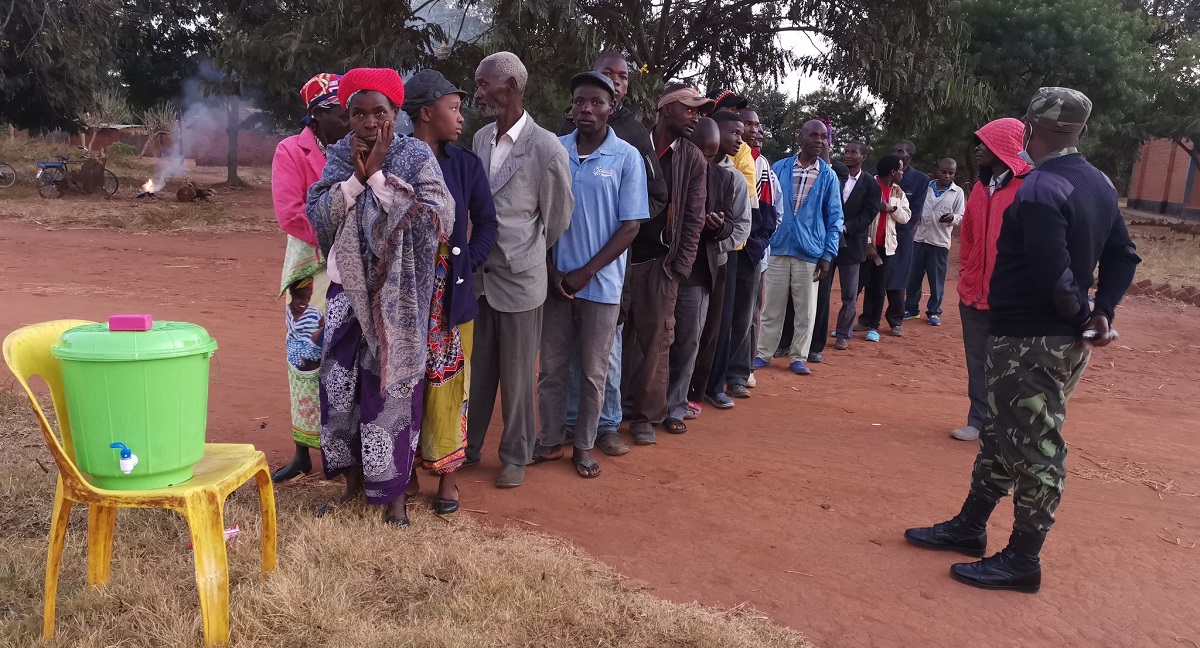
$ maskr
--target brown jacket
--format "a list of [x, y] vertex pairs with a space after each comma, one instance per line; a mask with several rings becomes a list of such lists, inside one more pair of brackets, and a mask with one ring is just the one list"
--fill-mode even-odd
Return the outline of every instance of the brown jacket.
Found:
[[707, 164], [701, 151], [689, 140], [681, 138], [675, 142], [671, 170], [670, 205], [672, 230], [670, 248], [664, 259], [664, 270], [674, 274], [681, 281], [689, 276], [693, 264], [696, 260], [700, 239], [706, 220], [707, 176]]

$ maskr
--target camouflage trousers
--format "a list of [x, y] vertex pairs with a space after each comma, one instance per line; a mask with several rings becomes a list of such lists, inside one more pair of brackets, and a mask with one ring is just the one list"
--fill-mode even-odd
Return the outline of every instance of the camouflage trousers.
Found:
[[1067, 447], [1062, 435], [1067, 403], [1088, 364], [1090, 352], [1080, 338], [1071, 337], [989, 337], [985, 368], [989, 413], [980, 436], [980, 449], [974, 464], [971, 487], [974, 494], [994, 502], [1008, 496], [1011, 489], [1014, 496], [1014, 531], [1043, 537], [1051, 529], [1064, 485]]

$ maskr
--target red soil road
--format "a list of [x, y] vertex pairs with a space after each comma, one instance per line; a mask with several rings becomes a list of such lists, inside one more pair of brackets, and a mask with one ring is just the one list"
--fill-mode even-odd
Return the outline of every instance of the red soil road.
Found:
[[[1183, 646], [1200, 644], [1200, 532], [1200, 497], [1157, 493], [1135, 479], [1139, 465], [1188, 493], [1200, 493], [1200, 453], [1194, 432], [1200, 398], [1200, 310], [1134, 298], [1120, 310], [1118, 345], [1097, 353], [1070, 407], [1071, 474], [1055, 530], [1044, 552], [1045, 582], [1040, 595], [984, 592], [955, 583], [946, 572], [956, 556], [911, 548], [902, 541], [902, 529], [954, 515], [965, 493], [976, 444], [952, 441], [946, 433], [963, 422], [967, 406], [959, 324], [952, 288], [943, 327], [908, 322], [908, 337], [870, 345], [856, 338], [850, 352], [827, 351], [828, 361], [807, 378], [792, 376], [782, 365], [759, 372], [753, 398], [724, 413], [707, 408], [685, 436], [659, 435], [659, 445], [600, 460], [605, 474], [598, 480], [581, 481], [566, 461], [529, 469], [525, 487], [503, 492], [490, 486], [499, 466], [491, 444], [482, 465], [462, 472], [464, 506], [485, 511], [491, 523], [529, 523], [569, 539], [666, 598], [729, 608], [747, 601], [779, 622], [796, 628], [823, 646]], [[254, 442], [278, 465], [291, 453], [282, 339], [283, 304], [275, 298], [284, 241], [280, 234], [140, 235], [95, 230], [47, 231], [9, 222], [0, 227], [0, 333], [28, 323], [64, 317], [100, 319], [114, 312], [152, 312], [157, 318], [192, 321], [206, 326], [220, 343], [212, 382], [210, 440]], [[991, 526], [993, 550], [1005, 544], [1012, 505], [1000, 506]], [[1084, 458], [1107, 463], [1111, 472], [1127, 471], [1129, 482], [1098, 478], [1099, 466]]]

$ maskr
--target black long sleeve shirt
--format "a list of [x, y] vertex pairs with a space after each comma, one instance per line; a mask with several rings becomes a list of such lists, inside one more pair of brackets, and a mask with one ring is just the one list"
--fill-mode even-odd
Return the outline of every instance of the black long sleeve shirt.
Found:
[[[1012, 205], [1006, 210], [997, 244], [997, 256], [990, 289], [991, 329], [992, 335], [1023, 337], [1054, 336], [1079, 336], [1087, 319], [1094, 314], [1104, 314], [1112, 322], [1114, 312], [1132, 282], [1139, 259], [1118, 206], [1118, 193], [1108, 178], [1076, 152], [1045, 161], [1026, 178]], [[1089, 289], [1096, 284], [1094, 307], [1089, 302]]]

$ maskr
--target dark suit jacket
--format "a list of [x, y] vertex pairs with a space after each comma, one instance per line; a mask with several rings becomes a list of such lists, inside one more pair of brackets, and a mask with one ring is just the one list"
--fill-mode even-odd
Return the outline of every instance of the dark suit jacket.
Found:
[[[851, 265], [864, 262], [866, 258], [866, 249], [870, 226], [882, 207], [882, 191], [874, 176], [863, 169], [848, 199], [844, 201], [843, 208], [845, 233], [841, 240], [841, 244], [835, 263], [839, 265]], [[844, 189], [846, 179], [842, 179], [841, 185]]]

